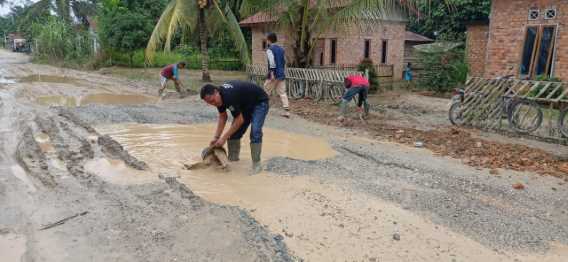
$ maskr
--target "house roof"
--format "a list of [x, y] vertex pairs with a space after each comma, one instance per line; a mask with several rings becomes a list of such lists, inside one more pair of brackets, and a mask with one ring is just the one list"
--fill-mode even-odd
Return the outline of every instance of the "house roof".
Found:
[[277, 18], [278, 17], [273, 16], [270, 14], [263, 12], [259, 12], [245, 19], [240, 22], [240, 25], [245, 26], [250, 26], [250, 25], [266, 23], [276, 22]]
[[427, 37], [410, 31], [406, 31], [405, 40], [405, 41], [412, 42], [418, 42], [422, 43], [433, 42], [435, 41]]
[[[240, 24], [242, 26], [250, 26], [258, 24], [277, 22], [278, 17], [265, 12], [259, 12], [241, 21]], [[343, 7], [349, 4], [353, 0], [334, 0], [330, 2], [330, 8], [336, 8]], [[408, 6], [409, 10], [414, 13], [418, 14], [418, 11], [412, 6]], [[315, 5], [317, 0], [310, 0], [310, 3], [312, 6]], [[406, 5], [406, 0], [398, 0], [402, 5]]]

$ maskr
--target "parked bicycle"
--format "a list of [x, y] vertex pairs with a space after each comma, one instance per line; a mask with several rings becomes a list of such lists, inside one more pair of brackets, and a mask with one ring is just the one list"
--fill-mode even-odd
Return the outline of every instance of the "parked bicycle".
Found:
[[484, 118], [490, 119], [495, 118], [506, 118], [510, 128], [520, 133], [530, 133], [535, 131], [541, 126], [543, 119], [543, 113], [539, 104], [532, 100], [524, 98], [517, 98], [515, 91], [511, 87], [509, 79], [513, 76], [509, 75], [504, 77], [500, 77], [493, 80], [496, 87], [500, 89], [484, 93], [482, 92], [474, 92], [466, 93], [464, 89], [456, 89], [454, 93], [449, 111], [449, 120], [454, 125], [462, 125], [466, 122], [468, 110], [466, 106], [483, 101], [491, 100], [493, 96], [498, 95], [500, 98], [494, 99], [496, 104], [487, 106], [480, 112], [476, 112], [479, 114], [484, 114]]

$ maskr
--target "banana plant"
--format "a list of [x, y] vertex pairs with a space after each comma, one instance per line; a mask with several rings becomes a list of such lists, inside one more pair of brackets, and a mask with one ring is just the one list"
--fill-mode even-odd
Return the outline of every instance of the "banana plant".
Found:
[[248, 46], [243, 35], [236, 17], [227, 1], [213, 0], [171, 0], [162, 14], [154, 29], [146, 49], [146, 57], [148, 62], [152, 62], [155, 56], [157, 50], [163, 47], [165, 51], [170, 51], [173, 37], [179, 29], [183, 34], [199, 32], [201, 57], [202, 63], [202, 81], [211, 81], [209, 70], [208, 37], [210, 32], [217, 32], [222, 29], [226, 29], [229, 33], [239, 51], [242, 63], [247, 64], [251, 62]]

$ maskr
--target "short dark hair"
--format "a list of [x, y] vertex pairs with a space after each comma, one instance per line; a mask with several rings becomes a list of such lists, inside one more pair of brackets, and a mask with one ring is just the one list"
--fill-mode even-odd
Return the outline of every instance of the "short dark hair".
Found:
[[200, 95], [201, 99], [203, 99], [207, 96], [212, 95], [217, 91], [220, 89], [218, 87], [211, 84], [207, 84], [203, 86], [200, 91]]
[[275, 33], [271, 32], [267, 34], [267, 39], [272, 43], [276, 43], [277, 41], [277, 35]]
[[184, 68], [186, 66], [186, 62], [180, 61], [182, 62], [178, 62], [178, 65], [182, 65]]

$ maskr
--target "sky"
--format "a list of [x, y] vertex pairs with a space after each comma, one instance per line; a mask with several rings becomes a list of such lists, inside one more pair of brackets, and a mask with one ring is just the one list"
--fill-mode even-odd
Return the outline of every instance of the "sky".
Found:
[[[0, 16], [4, 16], [5, 15], [10, 11], [10, 7], [13, 6], [21, 5], [26, 2], [27, 2], [29, 1], [27, 0], [7, 0], [5, 4], [2, 6], [0, 6]], [[32, 2], [36, 2], [39, 0], [32, 0], [28, 2]]]

